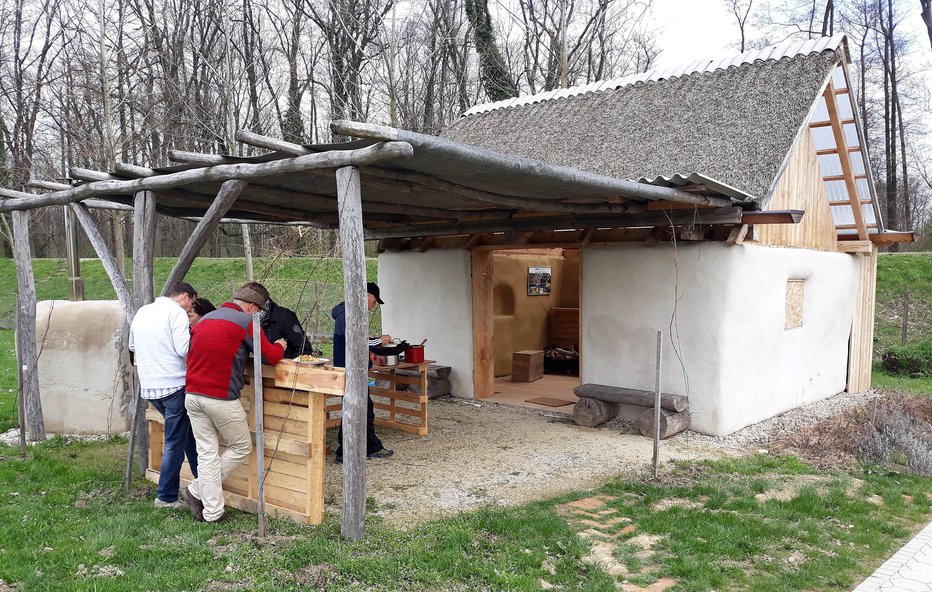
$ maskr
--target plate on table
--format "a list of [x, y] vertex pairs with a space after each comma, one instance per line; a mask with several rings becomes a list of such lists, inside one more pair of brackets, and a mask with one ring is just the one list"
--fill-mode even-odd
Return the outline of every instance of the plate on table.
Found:
[[330, 360], [326, 358], [318, 357], [310, 355], [302, 355], [295, 358], [294, 359], [295, 362], [308, 364], [316, 366], [321, 366], [326, 364], [330, 362]]

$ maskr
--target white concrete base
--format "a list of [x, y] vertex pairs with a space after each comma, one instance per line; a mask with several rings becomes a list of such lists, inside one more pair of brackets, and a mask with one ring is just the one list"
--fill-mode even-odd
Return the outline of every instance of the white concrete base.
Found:
[[128, 362], [128, 353], [123, 346], [125, 340], [118, 333], [124, 316], [117, 301], [42, 301], [37, 303], [37, 317], [36, 328], [39, 356], [38, 368], [40, 393], [46, 431], [53, 433], [86, 434], [114, 434], [129, 430], [130, 420], [126, 412], [127, 403], [132, 399], [132, 369]]

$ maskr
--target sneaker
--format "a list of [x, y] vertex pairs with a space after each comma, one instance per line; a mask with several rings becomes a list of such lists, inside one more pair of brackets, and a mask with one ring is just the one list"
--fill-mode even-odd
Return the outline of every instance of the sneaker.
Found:
[[342, 456], [335, 456], [334, 460], [335, 464], [343, 464], [343, 460]]
[[186, 487], [183, 492], [183, 498], [195, 519], [200, 522], [204, 522], [203, 511], [204, 507], [202, 502], [192, 495]]
[[387, 458], [393, 456], [393, 451], [389, 449], [383, 448], [371, 454], [367, 455], [367, 458], [370, 459]]
[[227, 520], [227, 515], [224, 511], [224, 513], [220, 515], [217, 519], [213, 520], [203, 520], [208, 524], [216, 524], [224, 522], [228, 521]]
[[154, 507], [161, 509], [185, 509], [189, 506], [183, 501], [179, 500], [172, 502], [167, 502], [157, 498], [154, 501]]

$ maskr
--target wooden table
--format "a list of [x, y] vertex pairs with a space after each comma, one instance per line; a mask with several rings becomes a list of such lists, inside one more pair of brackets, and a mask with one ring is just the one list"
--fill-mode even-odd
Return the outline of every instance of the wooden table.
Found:
[[[380, 386], [370, 387], [370, 394], [373, 398], [376, 414], [375, 425], [395, 429], [425, 437], [428, 433], [428, 367], [435, 360], [425, 360], [419, 363], [402, 363], [392, 366], [373, 366], [369, 371], [369, 378], [389, 383], [384, 387]], [[331, 399], [327, 405], [327, 428], [340, 425], [341, 419], [335, 414], [342, 409], [342, 399]], [[416, 386], [420, 392], [405, 391], [399, 390], [399, 385]], [[418, 372], [418, 376], [406, 376], [397, 373], [398, 369]], [[379, 410], [388, 414], [378, 414]]]
[[[343, 395], [345, 387], [345, 371], [341, 368], [323, 368], [283, 359], [277, 366], [263, 366], [263, 407], [265, 464], [268, 469], [265, 485], [266, 512], [287, 517], [302, 523], [319, 524], [323, 519], [323, 487], [325, 460], [326, 401], [330, 397]], [[239, 466], [223, 483], [225, 504], [249, 512], [256, 513], [258, 490], [257, 461], [254, 447], [246, 462]], [[149, 461], [146, 477], [151, 481], [158, 482], [164, 439], [163, 417], [151, 406], [147, 411], [150, 438]], [[254, 446], [256, 441], [252, 364], [249, 364], [240, 400], [246, 412]], [[181, 471], [182, 484], [187, 485], [193, 478], [186, 460]]]

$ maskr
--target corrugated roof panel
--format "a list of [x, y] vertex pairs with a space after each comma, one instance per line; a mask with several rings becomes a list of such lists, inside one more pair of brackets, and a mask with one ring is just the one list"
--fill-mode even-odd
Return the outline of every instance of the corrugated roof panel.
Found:
[[[655, 81], [722, 69], [753, 62], [757, 60], [778, 60], [783, 58], [823, 51], [827, 49], [837, 50], [844, 40], [844, 35], [835, 36], [799, 42], [793, 40], [765, 48], [753, 50], [736, 55], [710, 60], [700, 60], [673, 67], [636, 74], [597, 83], [593, 91], [600, 90], [615, 89], [638, 82]], [[585, 92], [590, 92], [587, 87], [592, 85], [582, 85], [564, 89], [523, 96], [518, 99], [510, 99], [473, 106], [464, 113], [464, 117], [494, 110], [568, 97]], [[587, 88], [583, 92], [579, 88]]]

